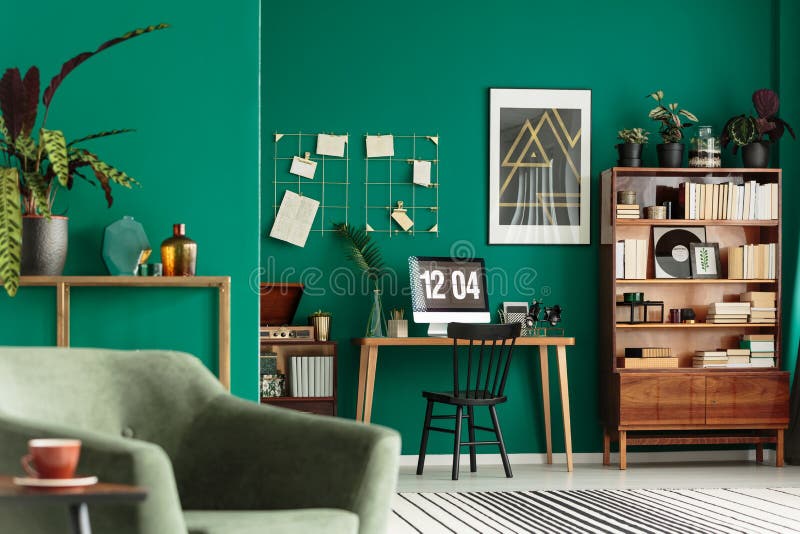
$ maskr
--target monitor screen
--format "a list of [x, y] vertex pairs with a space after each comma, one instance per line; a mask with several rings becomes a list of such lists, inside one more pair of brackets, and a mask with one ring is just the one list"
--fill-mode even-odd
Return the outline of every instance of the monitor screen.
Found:
[[480, 258], [462, 260], [446, 257], [413, 256], [409, 258], [410, 282], [412, 293], [412, 305], [416, 320], [417, 314], [421, 312], [489, 312], [486, 290], [486, 278], [484, 260]]

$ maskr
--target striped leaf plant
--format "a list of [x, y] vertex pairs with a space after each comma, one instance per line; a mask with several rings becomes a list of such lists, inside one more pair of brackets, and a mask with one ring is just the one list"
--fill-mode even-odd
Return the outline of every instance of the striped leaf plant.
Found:
[[30, 67], [23, 77], [18, 68], [8, 68], [0, 79], [0, 278], [8, 295], [15, 296], [19, 284], [23, 214], [51, 217], [56, 191], [60, 188], [71, 189], [77, 178], [101, 187], [109, 208], [113, 201], [111, 182], [129, 189], [139, 183], [122, 171], [104, 162], [94, 153], [83, 146], [85, 142], [134, 131], [130, 129], [107, 130], [67, 142], [63, 131], [45, 127], [48, 115], [55, 93], [67, 76], [82, 63], [106, 49], [141, 35], [168, 28], [168, 24], [160, 24], [134, 30], [104, 43], [92, 52], [83, 52], [64, 63], [59, 73], [52, 78], [42, 95], [43, 116], [40, 126], [35, 128], [39, 111], [40, 73], [36, 66]]

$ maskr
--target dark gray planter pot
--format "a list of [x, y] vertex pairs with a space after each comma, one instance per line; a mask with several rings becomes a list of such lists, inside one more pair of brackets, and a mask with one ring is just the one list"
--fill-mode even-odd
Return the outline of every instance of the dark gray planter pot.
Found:
[[657, 154], [660, 168], [679, 168], [683, 166], [684, 145], [681, 143], [665, 143], [657, 145]]
[[747, 168], [765, 168], [769, 166], [770, 148], [769, 143], [762, 141], [758, 142], [750, 143], [741, 147], [743, 167]]
[[22, 227], [21, 276], [57, 276], [62, 275], [68, 249], [68, 217], [53, 216], [50, 220], [43, 217], [35, 216], [23, 216]]

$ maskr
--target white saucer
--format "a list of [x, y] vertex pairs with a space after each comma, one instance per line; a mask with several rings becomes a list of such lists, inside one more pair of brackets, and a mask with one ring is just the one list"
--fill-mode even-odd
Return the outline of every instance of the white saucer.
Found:
[[60, 488], [73, 487], [90, 486], [96, 484], [99, 479], [95, 476], [66, 479], [48, 479], [28, 477], [14, 477], [12, 482], [16, 485], [28, 487], [49, 488]]

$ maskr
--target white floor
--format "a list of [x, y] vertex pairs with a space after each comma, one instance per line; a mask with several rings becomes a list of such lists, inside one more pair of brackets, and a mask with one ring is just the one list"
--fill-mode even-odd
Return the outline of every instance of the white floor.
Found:
[[[800, 466], [787, 465], [776, 469], [772, 455], [766, 455], [765, 463], [760, 465], [751, 460], [685, 461], [679, 456], [673, 454], [666, 458], [660, 458], [654, 462], [650, 456], [637, 463], [635, 457], [629, 457], [628, 470], [620, 471], [616, 465], [603, 466], [597, 454], [597, 462], [575, 463], [573, 472], [567, 472], [565, 463], [544, 464], [518, 463], [511, 459], [514, 478], [506, 479], [501, 465], [478, 465], [477, 473], [470, 473], [468, 465], [462, 464], [459, 481], [451, 481], [451, 466], [437, 465], [442, 463], [439, 458], [426, 465], [423, 476], [417, 476], [415, 466], [409, 465], [411, 458], [405, 457], [399, 475], [398, 492], [511, 491], [530, 490], [666, 488], [723, 488], [800, 487]], [[729, 456], [722, 451], [721, 457]], [[617, 461], [614, 454], [612, 462]]]

